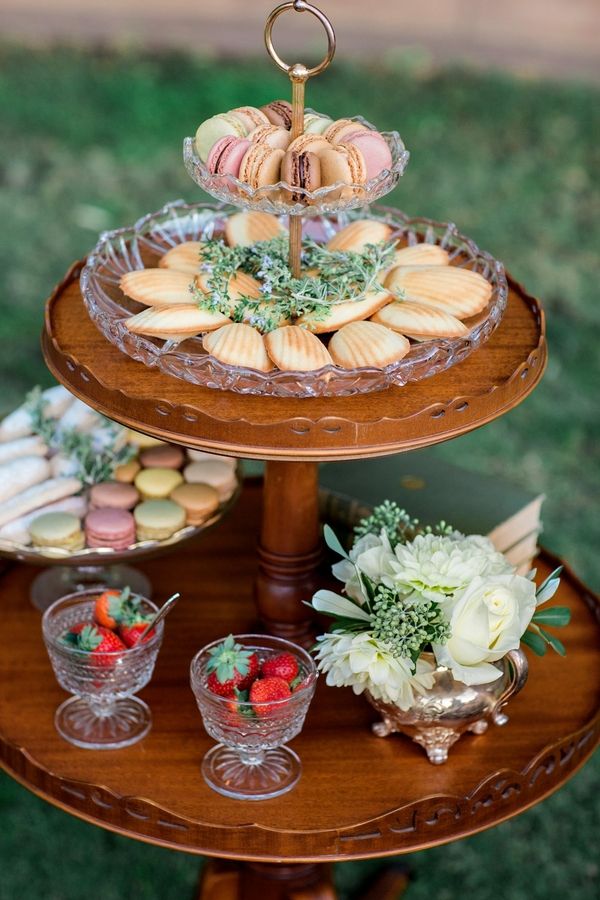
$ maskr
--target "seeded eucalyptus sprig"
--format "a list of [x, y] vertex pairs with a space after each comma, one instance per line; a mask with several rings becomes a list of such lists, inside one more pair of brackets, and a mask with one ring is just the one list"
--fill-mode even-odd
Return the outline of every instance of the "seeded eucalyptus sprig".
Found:
[[379, 535], [384, 529], [392, 545], [399, 543], [406, 543], [412, 540], [419, 534], [451, 535], [455, 529], [450, 525], [442, 521], [433, 526], [422, 526], [418, 518], [413, 518], [395, 502], [387, 500], [374, 508], [370, 516], [362, 518], [354, 530], [357, 539], [368, 534], [374, 534]]
[[[394, 242], [367, 245], [362, 251], [332, 251], [310, 239], [303, 241], [301, 264], [305, 273], [299, 278], [293, 277], [288, 264], [288, 237], [284, 235], [245, 247], [229, 247], [221, 240], [209, 241], [202, 248], [201, 269], [206, 275], [207, 294], [194, 285], [190, 288], [197, 303], [203, 308], [229, 316], [235, 321], [247, 321], [262, 332], [272, 331], [284, 320], [294, 323], [302, 315], [309, 314], [316, 319], [324, 319], [333, 304], [363, 299], [366, 293], [376, 288], [380, 273], [390, 266], [395, 248]], [[229, 279], [237, 271], [243, 271], [261, 282], [261, 299], [242, 296], [233, 306], [228, 294]]]

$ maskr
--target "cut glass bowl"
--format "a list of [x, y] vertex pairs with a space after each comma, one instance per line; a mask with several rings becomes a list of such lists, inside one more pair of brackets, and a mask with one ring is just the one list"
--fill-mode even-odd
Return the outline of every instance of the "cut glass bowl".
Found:
[[[245, 208], [276, 214], [289, 214], [313, 217], [355, 208], [375, 202], [392, 190], [405, 170], [410, 155], [396, 131], [381, 133], [389, 147], [392, 157], [392, 166], [362, 185], [339, 182], [318, 189], [312, 192], [292, 186], [282, 181], [256, 189], [232, 176], [211, 174], [206, 165], [196, 154], [194, 137], [185, 137], [183, 154], [186, 170], [195, 183], [216, 199]], [[353, 120], [371, 130], [377, 129], [362, 117], [356, 115]], [[295, 202], [290, 198], [292, 192], [303, 199]]]
[[132, 358], [166, 373], [202, 386], [245, 394], [303, 398], [322, 396], [346, 396], [377, 391], [418, 381], [438, 373], [463, 360], [487, 340], [502, 318], [507, 303], [508, 287], [502, 264], [476, 246], [473, 241], [459, 233], [455, 225], [422, 218], [410, 218], [397, 209], [381, 207], [308, 219], [304, 224], [304, 235], [325, 241], [354, 219], [367, 217], [388, 223], [393, 229], [393, 237], [411, 246], [419, 242], [437, 243], [449, 252], [452, 264], [476, 271], [488, 280], [492, 287], [491, 300], [485, 310], [465, 323], [470, 329], [468, 335], [458, 338], [441, 338], [414, 343], [403, 359], [384, 368], [371, 367], [346, 369], [331, 364], [312, 372], [274, 371], [267, 373], [219, 362], [203, 349], [200, 336], [179, 343], [130, 333], [124, 320], [142, 309], [141, 305], [126, 297], [119, 288], [119, 278], [128, 271], [156, 266], [161, 255], [174, 246], [187, 241], [208, 240], [222, 233], [226, 217], [236, 210], [230, 206], [205, 203], [190, 204], [175, 201], [139, 220], [135, 225], [102, 234], [81, 275], [81, 291], [91, 318], [108, 340]]

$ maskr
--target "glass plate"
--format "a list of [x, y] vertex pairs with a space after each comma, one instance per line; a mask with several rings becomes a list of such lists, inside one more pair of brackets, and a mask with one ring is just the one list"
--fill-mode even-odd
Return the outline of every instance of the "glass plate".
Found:
[[[347, 210], [374, 203], [393, 189], [404, 172], [410, 156], [397, 132], [381, 132], [392, 153], [392, 168], [384, 170], [377, 176], [362, 185], [339, 182], [318, 189], [313, 192], [293, 187], [284, 181], [256, 189], [232, 176], [227, 176], [211, 174], [202, 160], [196, 155], [194, 138], [188, 136], [184, 141], [184, 162], [188, 173], [194, 182], [217, 200], [250, 209], [276, 214], [291, 214], [312, 217]], [[360, 116], [351, 119], [373, 130], [377, 129]], [[302, 199], [292, 203], [291, 191]], [[308, 113], [314, 112], [307, 108]]]
[[156, 266], [159, 257], [172, 247], [189, 240], [208, 240], [222, 233], [226, 217], [235, 211], [232, 207], [207, 203], [186, 204], [180, 199], [142, 218], [133, 226], [102, 234], [81, 275], [81, 290], [91, 318], [108, 340], [133, 359], [198, 385], [240, 393], [286, 397], [344, 396], [375, 391], [418, 381], [442, 371], [464, 359], [487, 340], [500, 321], [506, 306], [508, 290], [503, 265], [476, 246], [474, 242], [459, 233], [455, 225], [421, 218], [410, 218], [396, 209], [382, 207], [313, 218], [304, 223], [304, 234], [318, 240], [326, 240], [354, 219], [367, 217], [386, 222], [394, 229], [393, 236], [410, 246], [420, 242], [436, 243], [448, 250], [453, 264], [478, 272], [492, 284], [492, 297], [485, 311], [465, 322], [470, 329], [468, 336], [430, 340], [413, 344], [407, 356], [385, 368], [368, 367], [350, 370], [331, 365], [312, 372], [277, 371], [266, 373], [221, 363], [206, 353], [200, 338], [195, 337], [179, 343], [132, 334], [123, 322], [143, 307], [125, 296], [118, 286], [120, 277], [127, 271]]

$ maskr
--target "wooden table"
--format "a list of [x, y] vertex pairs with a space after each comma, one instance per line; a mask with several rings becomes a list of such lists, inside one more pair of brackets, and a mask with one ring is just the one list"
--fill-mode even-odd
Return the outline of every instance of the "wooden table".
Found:
[[[405, 737], [377, 738], [369, 730], [376, 713], [350, 690], [329, 689], [322, 678], [303, 731], [293, 744], [302, 761], [303, 773], [297, 788], [281, 798], [253, 804], [226, 799], [210, 790], [200, 774], [200, 761], [213, 742], [204, 731], [188, 681], [189, 660], [200, 646], [231, 631], [244, 632], [257, 626], [251, 586], [257, 570], [255, 543], [260, 520], [260, 484], [250, 481], [236, 509], [219, 530], [167, 557], [143, 563], [159, 597], [180, 589], [182, 598], [169, 620], [153, 680], [141, 694], [153, 711], [154, 725], [150, 735], [136, 746], [117, 751], [82, 751], [64, 742], [54, 730], [53, 715], [64, 695], [55, 680], [42, 641], [39, 615], [27, 601], [32, 569], [16, 564], [0, 578], [4, 635], [0, 647], [0, 762], [7, 772], [44, 799], [87, 821], [144, 841], [197, 854], [254, 861], [240, 894], [237, 867], [213, 867], [205, 884], [205, 897], [239, 898], [329, 897], [319, 867], [298, 864], [356, 859], [410, 852], [470, 835], [520, 813], [558, 788], [583, 764], [600, 740], [600, 604], [568, 571], [556, 602], [571, 606], [574, 620], [564, 635], [568, 656], [530, 657], [531, 674], [525, 690], [507, 706], [510, 722], [504, 729], [492, 726], [484, 736], [465, 736], [453, 749], [447, 766], [431, 767], [422, 750]], [[540, 563], [541, 578], [557, 562], [545, 554]]]

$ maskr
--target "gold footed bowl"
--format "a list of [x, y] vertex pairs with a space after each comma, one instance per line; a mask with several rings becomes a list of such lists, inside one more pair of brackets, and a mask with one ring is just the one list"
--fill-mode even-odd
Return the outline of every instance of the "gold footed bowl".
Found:
[[[370, 703], [381, 714], [381, 721], [373, 724], [372, 729], [376, 736], [385, 737], [396, 732], [405, 734], [425, 749], [429, 760], [432, 764], [439, 765], [447, 762], [449, 750], [465, 732], [480, 735], [487, 731], [490, 722], [501, 727], [508, 722], [508, 717], [502, 710], [508, 700], [522, 689], [527, 679], [528, 669], [527, 658], [521, 649], [510, 651], [495, 664], [502, 674], [498, 679], [490, 683], [479, 685], [467, 685], [454, 679], [450, 670], [443, 666], [437, 666], [434, 673], [434, 686], [422, 695], [415, 694], [413, 705], [405, 711], [394, 705], [374, 698], [367, 691], [365, 695]], [[434, 662], [433, 653], [423, 655]]]

